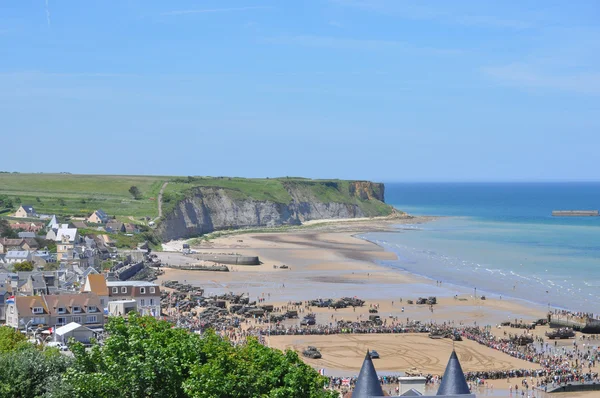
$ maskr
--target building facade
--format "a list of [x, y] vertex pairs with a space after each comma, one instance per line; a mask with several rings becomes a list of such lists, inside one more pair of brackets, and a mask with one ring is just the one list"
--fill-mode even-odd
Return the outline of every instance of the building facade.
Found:
[[108, 281], [106, 284], [108, 289], [109, 301], [122, 300], [135, 300], [137, 303], [138, 312], [142, 315], [149, 315], [159, 317], [161, 313], [160, 302], [160, 286], [154, 283], [143, 281]]
[[37, 214], [32, 205], [21, 205], [17, 211], [15, 212], [14, 217], [21, 218], [32, 218], [37, 217]]
[[83, 293], [81, 294], [43, 295], [35, 296], [17, 296], [10, 300], [6, 307], [6, 325], [21, 330], [30, 329], [36, 327], [56, 327], [75, 322], [90, 328], [104, 328], [104, 317], [98, 296], [92, 293]]

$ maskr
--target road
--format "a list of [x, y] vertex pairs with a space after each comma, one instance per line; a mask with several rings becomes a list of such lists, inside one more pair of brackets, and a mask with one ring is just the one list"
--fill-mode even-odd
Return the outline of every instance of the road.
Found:
[[162, 186], [158, 195], [158, 217], [153, 221], [155, 221], [162, 217], [162, 199], [164, 190], [168, 184], [168, 182], [165, 182]]

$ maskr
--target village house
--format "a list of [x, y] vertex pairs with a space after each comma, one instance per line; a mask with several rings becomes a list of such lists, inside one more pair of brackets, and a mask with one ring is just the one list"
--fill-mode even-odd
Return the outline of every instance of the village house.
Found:
[[7, 253], [8, 251], [19, 250], [23, 250], [24, 239], [20, 238], [16, 239], [0, 238], [0, 253]]
[[14, 217], [21, 218], [33, 218], [37, 217], [37, 214], [33, 206], [29, 205], [21, 205], [17, 211], [15, 212]]
[[19, 287], [18, 292], [25, 295], [34, 295], [49, 294], [47, 284], [43, 274], [39, 273], [32, 273], [28, 275], [25, 283]]
[[80, 294], [44, 295], [34, 296], [17, 296], [6, 305], [6, 325], [22, 330], [36, 326], [47, 327], [58, 327], [73, 322], [92, 328], [104, 328], [104, 317], [98, 296], [92, 293], [82, 293]]
[[12, 251], [8, 251], [5, 257], [5, 263], [8, 264], [12, 264], [19, 263], [27, 261], [32, 261], [33, 257], [32, 252], [25, 250], [18, 251], [10, 250]]
[[62, 224], [58, 225], [54, 228], [49, 229], [45, 237], [46, 240], [55, 240], [59, 229], [70, 229], [69, 224]]
[[125, 232], [129, 234], [138, 234], [139, 232], [139, 228], [134, 224], [129, 223], [125, 224]]
[[46, 231], [50, 231], [52, 229], [58, 229], [59, 227], [59, 223], [58, 225], [57, 219], [55, 215], [52, 215], [52, 216], [46, 227]]
[[60, 228], [56, 233], [55, 241], [57, 246], [57, 261], [66, 261], [74, 259], [74, 247], [78, 240], [78, 230], [74, 228]]
[[107, 307], [109, 300], [109, 293], [106, 280], [103, 274], [94, 274], [92, 273], [87, 275], [86, 279], [82, 287], [81, 292], [83, 293], [87, 292], [96, 294], [99, 298], [101, 307], [103, 309]]
[[124, 223], [113, 221], [112, 222], [108, 222], [105, 227], [106, 232], [113, 233], [123, 232], [123, 234], [126, 230]]
[[0, 273], [0, 323], [5, 323], [6, 318], [5, 317], [5, 307], [6, 299], [10, 296], [9, 289], [10, 285], [7, 281], [8, 274], [4, 273]]
[[71, 221], [69, 225], [72, 228], [84, 229], [88, 227], [84, 221]]
[[36, 233], [43, 229], [43, 224], [39, 223], [14, 223], [10, 225], [12, 230], [21, 230], [27, 232], [31, 232]]
[[90, 217], [88, 217], [87, 221], [91, 223], [99, 224], [103, 224], [108, 222], [109, 218], [107, 214], [103, 211], [103, 210], [99, 209], [95, 211], [94, 211]]
[[51, 264], [56, 263], [56, 259], [54, 255], [50, 252], [46, 250], [39, 250], [32, 253], [32, 260], [36, 266], [44, 268], [49, 264]]
[[143, 281], [107, 281], [106, 284], [108, 289], [109, 301], [135, 300], [137, 305], [137, 312], [142, 315], [149, 315], [159, 317], [161, 313], [160, 302], [160, 286], [154, 283]]

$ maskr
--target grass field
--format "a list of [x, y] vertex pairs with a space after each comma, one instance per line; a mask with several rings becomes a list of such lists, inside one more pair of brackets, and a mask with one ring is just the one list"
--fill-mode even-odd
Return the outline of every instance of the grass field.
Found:
[[[333, 202], [359, 204], [366, 214], [374, 216], [389, 213], [389, 207], [380, 201], [362, 201], [349, 194], [350, 181], [340, 180], [314, 180], [299, 178], [252, 179], [229, 177], [135, 176], [52, 174], [36, 174], [0, 173], [0, 195], [6, 195], [13, 200], [15, 211], [19, 204], [31, 204], [39, 214], [53, 214], [71, 216], [87, 216], [98, 208], [124, 222], [134, 222], [129, 217], [158, 217], [158, 195], [163, 183], [168, 182], [163, 194], [163, 213], [169, 212], [179, 201], [192, 194], [195, 187], [218, 187], [227, 190], [229, 196], [234, 199], [250, 199], [288, 204], [293, 200], [286, 188], [293, 185], [297, 194], [310, 200], [315, 199], [325, 202]], [[131, 186], [137, 186], [143, 196], [136, 201], [129, 192]]]
[[[32, 205], [38, 213], [47, 214], [74, 215], [89, 215], [95, 210], [101, 208], [110, 215], [140, 217], [144, 216], [155, 217], [158, 213], [156, 198], [163, 182], [173, 177], [147, 176], [73, 175], [67, 174], [0, 174], [0, 194], [7, 195], [16, 201], [14, 206], [18, 207], [18, 202]], [[133, 185], [137, 186], [141, 192], [142, 196], [141, 200], [134, 200], [128, 190]]]

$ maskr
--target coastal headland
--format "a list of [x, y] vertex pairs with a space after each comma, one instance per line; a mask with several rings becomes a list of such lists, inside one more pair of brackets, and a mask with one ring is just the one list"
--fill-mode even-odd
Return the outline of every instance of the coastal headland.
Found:
[[[248, 294], [250, 298], [281, 308], [296, 302], [327, 298], [356, 297], [365, 300], [365, 306], [354, 308], [309, 308], [315, 315], [316, 325], [334, 325], [339, 322], [369, 319], [369, 310], [377, 307], [377, 313], [386, 324], [415, 322], [445, 324], [460, 326], [489, 326], [491, 332], [498, 337], [524, 333], [519, 329], [498, 326], [507, 321], [528, 323], [547, 316], [546, 309], [530, 303], [504, 297], [474, 297], [473, 292], [460, 287], [416, 276], [385, 266], [380, 262], [395, 259], [396, 255], [354, 235], [371, 231], [398, 231], [397, 225], [430, 222], [428, 216], [401, 219], [380, 219], [322, 222], [308, 229], [273, 233], [238, 233], [205, 241], [196, 241], [192, 248], [196, 254], [183, 255], [175, 251], [182, 247], [182, 241], [173, 241], [164, 245], [166, 251], [158, 254], [164, 264], [182, 264], [199, 261], [203, 253], [235, 253], [260, 256], [261, 264], [257, 266], [230, 266], [231, 273], [193, 272], [165, 268], [160, 280], [179, 280], [205, 289], [205, 295], [229, 293]], [[382, 357], [375, 362], [380, 375], [416, 374], [442, 375], [448, 357], [454, 346], [466, 372], [505, 371], [520, 369], [534, 370], [541, 368], [539, 364], [526, 361], [466, 339], [454, 343], [449, 339], [432, 340], [425, 334], [388, 334], [384, 333], [344, 334], [275, 335], [266, 336], [266, 344], [276, 348], [301, 351], [308, 346], [316, 346], [324, 356], [320, 359], [305, 359], [307, 363], [331, 376], [353, 376], [357, 374], [367, 350], [377, 350]], [[516, 380], [488, 380], [486, 388], [480, 387], [479, 395], [492, 395], [507, 390]], [[437, 296], [437, 304], [433, 306], [409, 304], [408, 300]], [[268, 328], [298, 327], [300, 319], [289, 319]], [[543, 338], [547, 327], [538, 327], [530, 332], [537, 338]], [[573, 345], [572, 339], [556, 342], [558, 348]], [[249, 328], [259, 324], [250, 322]]]

